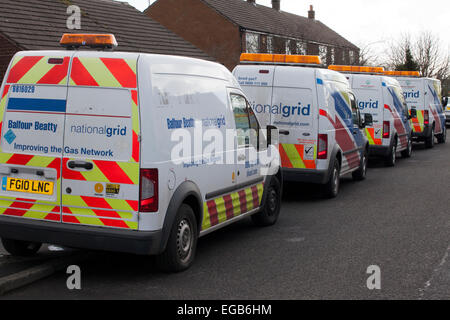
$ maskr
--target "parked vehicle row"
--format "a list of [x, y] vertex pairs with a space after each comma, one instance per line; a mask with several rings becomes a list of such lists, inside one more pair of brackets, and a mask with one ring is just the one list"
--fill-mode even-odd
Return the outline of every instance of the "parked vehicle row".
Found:
[[[428, 139], [430, 135], [445, 143], [445, 121], [439, 99], [440, 87], [436, 80], [416, 78], [420, 83], [403, 83], [382, 74], [381, 70], [350, 69], [350, 74], [340, 67], [322, 68], [319, 57], [302, 56], [242, 54], [242, 63], [231, 73], [221, 65], [191, 58], [135, 53], [111, 52], [117, 43], [113, 35], [93, 35], [71, 34], [62, 36], [61, 43], [68, 50], [19, 52], [12, 59], [1, 88], [0, 105], [1, 136], [0, 151], [0, 235], [4, 248], [13, 255], [30, 255], [36, 253], [44, 242], [71, 247], [156, 255], [159, 267], [169, 271], [183, 271], [193, 264], [198, 238], [246, 217], [251, 217], [255, 224], [263, 227], [275, 224], [279, 216], [284, 181], [322, 183], [326, 197], [338, 196], [340, 177], [350, 173], [357, 180], [365, 180], [369, 156], [382, 156], [390, 167], [395, 164], [397, 151], [410, 158], [413, 139]], [[405, 85], [423, 88], [424, 99], [411, 101], [399, 85]]]

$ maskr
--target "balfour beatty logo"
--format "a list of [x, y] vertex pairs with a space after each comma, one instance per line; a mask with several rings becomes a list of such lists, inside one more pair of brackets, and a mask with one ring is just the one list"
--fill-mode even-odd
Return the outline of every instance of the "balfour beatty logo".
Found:
[[420, 98], [420, 91], [413, 91], [415, 90], [407, 92], [406, 91], [402, 94], [404, 94], [404, 98], [406, 99], [411, 98]]
[[378, 109], [379, 105], [379, 101], [372, 101], [370, 98], [370, 101], [359, 101], [358, 104], [360, 110], [369, 109]]
[[300, 101], [297, 106], [293, 106], [285, 105], [282, 103], [274, 105], [269, 105], [257, 104], [253, 101], [252, 107], [253, 111], [259, 114], [264, 113], [268, 113], [276, 115], [281, 115], [286, 118], [296, 115], [299, 116], [311, 116], [311, 105], [309, 104], [304, 107]]

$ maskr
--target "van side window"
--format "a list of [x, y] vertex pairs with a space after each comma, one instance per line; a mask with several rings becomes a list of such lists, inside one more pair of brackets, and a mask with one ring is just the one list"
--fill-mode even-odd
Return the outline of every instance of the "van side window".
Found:
[[[249, 104], [247, 104], [248, 106], [250, 125], [251, 129], [255, 131], [252, 132], [255, 132], [257, 136], [255, 137], [257, 138], [256, 143], [258, 145], [254, 145], [257, 150], [263, 150], [267, 149], [267, 141], [264, 136], [265, 135], [261, 134], [261, 128], [257, 118], [253, 110]], [[252, 143], [253, 145], [253, 141], [251, 141]]]
[[349, 93], [349, 96], [351, 104], [352, 112], [352, 116], [353, 124], [355, 125], [359, 125], [360, 120], [360, 116], [359, 109], [358, 109], [355, 96], [353, 94]]
[[235, 121], [237, 133], [238, 143], [238, 147], [247, 147], [250, 143], [249, 132], [250, 128], [250, 124], [247, 106], [247, 102], [243, 96], [235, 94], [231, 94], [231, 100]]

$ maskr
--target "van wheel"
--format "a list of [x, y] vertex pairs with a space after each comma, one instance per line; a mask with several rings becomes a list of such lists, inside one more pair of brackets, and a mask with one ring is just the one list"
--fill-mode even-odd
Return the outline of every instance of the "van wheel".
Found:
[[408, 140], [408, 144], [406, 149], [401, 152], [402, 157], [405, 158], [410, 158], [412, 154], [412, 140], [410, 137]]
[[324, 191], [326, 199], [327, 198], [336, 198], [339, 192], [340, 182], [340, 165], [338, 159], [335, 159], [332, 171], [329, 182], [325, 185]]
[[437, 136], [438, 143], [442, 144], [446, 143], [446, 132], [447, 130], [445, 126], [444, 125], [443, 132], [443, 133]]
[[264, 208], [259, 212], [251, 216], [251, 218], [254, 224], [260, 227], [265, 227], [274, 225], [277, 221], [280, 213], [281, 203], [281, 187], [280, 183], [274, 175], [271, 180], [267, 190], [267, 194]]
[[43, 244], [39, 243], [24, 241], [15, 240], [2, 238], [2, 244], [6, 251], [12, 255], [13, 256], [17, 256], [24, 257], [31, 256], [37, 253]]
[[156, 257], [156, 263], [160, 270], [167, 272], [180, 272], [187, 269], [192, 265], [195, 256], [198, 238], [198, 232], [197, 221], [193, 209], [184, 203], [179, 209], [172, 227], [171, 231], [165, 251], [163, 253]]
[[361, 181], [366, 179], [367, 170], [368, 162], [368, 156], [367, 151], [365, 151], [361, 159], [360, 165], [359, 169], [353, 172], [352, 175], [353, 179], [357, 181]]
[[397, 144], [395, 143], [394, 142], [389, 153], [385, 160], [385, 166], [390, 167], [394, 167], [396, 163], [396, 162]]
[[430, 149], [434, 147], [435, 139], [434, 141], [435, 137], [435, 135], [434, 126], [431, 131], [431, 132], [430, 136], [426, 138], [425, 143], [426, 148], [428, 148]]

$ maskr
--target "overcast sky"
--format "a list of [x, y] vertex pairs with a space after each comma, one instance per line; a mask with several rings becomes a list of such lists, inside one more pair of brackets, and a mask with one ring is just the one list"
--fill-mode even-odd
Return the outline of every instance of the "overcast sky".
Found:
[[[445, 48], [450, 51], [450, 0], [376, 0], [371, 1], [365, 0], [281, 0], [281, 10], [304, 16], [306, 16], [310, 4], [314, 5], [316, 13], [316, 18], [358, 46], [371, 44], [374, 49], [381, 51], [386, 47], [387, 43], [405, 33], [415, 34], [423, 30], [431, 31], [439, 36]], [[141, 11], [148, 7], [149, 0], [127, 0]], [[256, 0], [257, 4], [271, 6], [271, 0]], [[151, 0], [152, 4], [156, 0]]]

